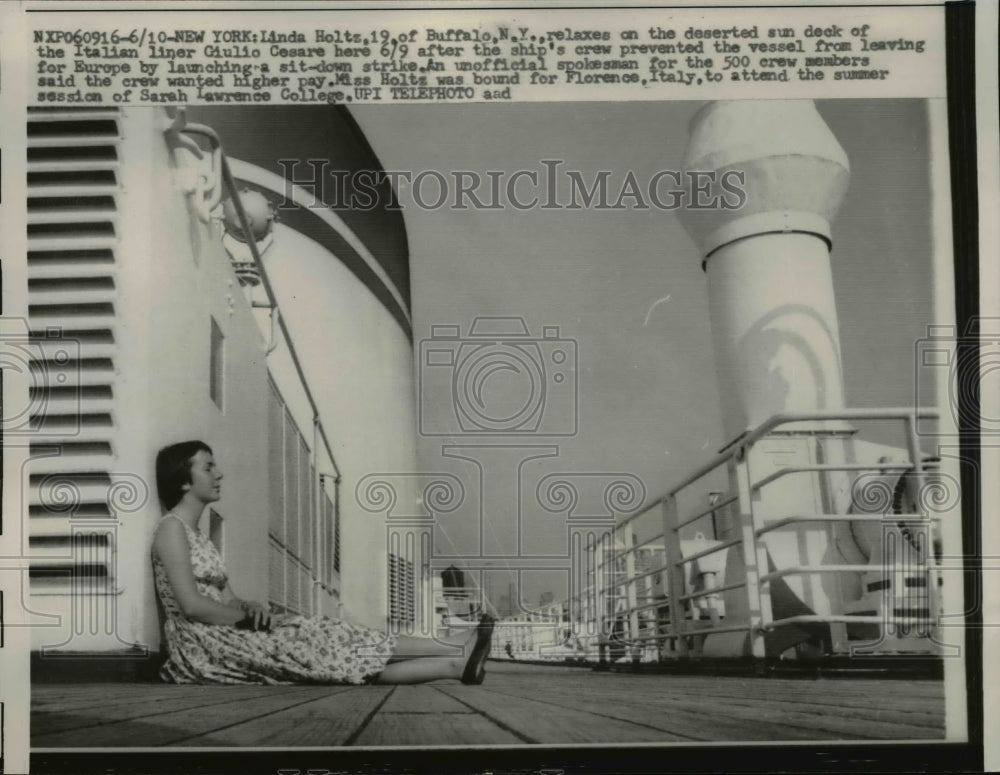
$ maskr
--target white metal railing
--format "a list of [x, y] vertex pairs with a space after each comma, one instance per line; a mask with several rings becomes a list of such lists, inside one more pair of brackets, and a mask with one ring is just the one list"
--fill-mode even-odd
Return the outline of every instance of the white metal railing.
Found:
[[[931, 547], [939, 518], [924, 514], [838, 513], [793, 513], [786, 516], [767, 515], [767, 522], [754, 503], [763, 489], [793, 474], [817, 475], [829, 501], [829, 475], [908, 473], [916, 478], [918, 492], [926, 472], [916, 431], [917, 421], [939, 418], [935, 410], [900, 408], [780, 413], [748, 432], [633, 515], [621, 520], [613, 530], [587, 549], [594, 554], [584, 591], [563, 605], [584, 615], [574, 618], [573, 629], [587, 646], [587, 658], [593, 661], [604, 650], [639, 662], [698, 655], [706, 637], [714, 634], [747, 632], [750, 656], [765, 657], [765, 635], [792, 624], [849, 624], [903, 628], [917, 626], [920, 635], [941, 617], [938, 574]], [[817, 574], [900, 574], [899, 553], [868, 564], [800, 564], [769, 571], [765, 536], [783, 528], [810, 523], [888, 523], [905, 533], [915, 528], [926, 529], [921, 550], [907, 572], [923, 579], [927, 609], [898, 611], [889, 605], [881, 614], [804, 614], [774, 618], [770, 595], [771, 582], [790, 577]], [[791, 465], [753, 478], [750, 451], [757, 442], [772, 436], [825, 439], [846, 436], [849, 421], [886, 421], [903, 424], [907, 459], [876, 464], [824, 462]], [[698, 590], [693, 574], [684, 572], [698, 560], [736, 549], [746, 569], [741, 579], [726, 582], [718, 578]], [[682, 552], [681, 530], [717, 514], [722, 508], [731, 510], [735, 536]], [[713, 500], [682, 518], [678, 512], [678, 495], [694, 489], [722, 469], [732, 485]], [[744, 590], [746, 614], [726, 616], [718, 609], [722, 594]], [[660, 517], [660, 529], [649, 529], [648, 519]]]

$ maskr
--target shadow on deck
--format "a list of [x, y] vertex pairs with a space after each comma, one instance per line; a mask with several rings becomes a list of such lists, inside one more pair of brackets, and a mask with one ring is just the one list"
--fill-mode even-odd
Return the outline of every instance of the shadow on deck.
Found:
[[491, 662], [485, 685], [472, 687], [446, 681], [414, 686], [182, 686], [150, 683], [36, 684], [32, 689], [31, 742], [32, 749], [112, 747], [270, 747], [551, 745], [768, 741], [772, 742], [852, 740], [942, 741], [945, 733], [944, 690], [941, 680], [817, 679], [603, 673], [568, 667]]

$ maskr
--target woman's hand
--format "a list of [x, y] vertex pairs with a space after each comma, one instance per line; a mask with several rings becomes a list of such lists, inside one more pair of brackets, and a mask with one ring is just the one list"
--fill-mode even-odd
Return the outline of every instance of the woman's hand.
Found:
[[272, 623], [271, 614], [269, 608], [263, 604], [252, 601], [243, 601], [240, 606], [247, 616], [252, 618], [253, 624], [253, 629], [256, 631], [260, 630], [269, 631]]

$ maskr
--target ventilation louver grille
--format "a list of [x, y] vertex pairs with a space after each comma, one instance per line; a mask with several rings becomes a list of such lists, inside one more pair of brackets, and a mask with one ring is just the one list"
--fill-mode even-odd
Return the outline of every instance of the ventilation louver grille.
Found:
[[415, 620], [415, 590], [414, 567], [413, 562], [390, 552], [388, 559], [389, 581], [389, 615], [390, 621], [396, 624], [407, 626], [413, 624]]
[[27, 206], [30, 390], [32, 428], [29, 515], [30, 576], [32, 593], [66, 593], [111, 594], [117, 592], [114, 574], [116, 541], [113, 487], [115, 439], [117, 265], [119, 260], [120, 120], [117, 109], [28, 109]]

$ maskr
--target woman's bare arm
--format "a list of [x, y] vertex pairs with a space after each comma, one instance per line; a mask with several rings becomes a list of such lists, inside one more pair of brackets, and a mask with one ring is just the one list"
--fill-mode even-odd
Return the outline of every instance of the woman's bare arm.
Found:
[[227, 583], [222, 593], [223, 602], [227, 605], [244, 610], [246, 603], [247, 602], [236, 596], [227, 580]]
[[199, 593], [196, 584], [190, 560], [190, 552], [188, 540], [183, 526], [177, 519], [165, 519], [160, 525], [154, 540], [153, 548], [162, 563], [176, 599], [184, 616], [190, 619], [210, 624], [234, 624], [244, 618], [245, 614], [239, 608], [217, 602]]
[[236, 596], [228, 582], [222, 593], [223, 601], [228, 605], [238, 608], [246, 615], [252, 618], [256, 628], [269, 628], [273, 622], [268, 604], [244, 600]]

